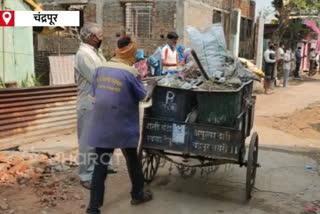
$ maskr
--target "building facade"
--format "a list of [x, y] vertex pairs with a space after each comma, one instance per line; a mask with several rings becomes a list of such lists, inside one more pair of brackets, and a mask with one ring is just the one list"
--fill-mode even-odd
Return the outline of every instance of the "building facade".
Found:
[[[251, 0], [63, 0], [39, 0], [45, 10], [80, 10], [81, 16], [81, 24], [88, 22], [96, 22], [102, 26], [104, 31], [104, 39], [102, 48], [103, 52], [107, 59], [111, 58], [114, 54], [116, 42], [120, 36], [125, 34], [133, 36], [136, 40], [139, 48], [144, 49], [147, 56], [152, 54], [159, 46], [163, 46], [166, 42], [166, 36], [168, 32], [175, 31], [180, 35], [180, 42], [188, 46], [188, 38], [185, 32], [185, 26], [191, 26], [204, 29], [214, 23], [222, 23], [225, 31], [228, 47], [232, 49], [233, 34], [239, 34], [239, 56], [249, 58], [254, 58], [252, 50], [254, 43], [254, 30], [255, 2]], [[41, 64], [48, 54], [70, 54], [75, 53], [80, 41], [74, 36], [67, 35], [53, 36], [48, 36], [38, 35], [35, 41], [37, 43], [35, 53], [42, 60], [36, 60], [36, 71], [42, 70], [46, 63]], [[233, 21], [232, 14], [234, 10], [240, 11], [241, 17], [241, 21], [239, 26], [234, 26]]]
[[[31, 79], [34, 74], [34, 60], [33, 40], [32, 27], [0, 27], [0, 77], [1, 81], [5, 83], [10, 82], [14, 82], [18, 84], [16, 85], [21, 85], [24, 80], [24, 82], [28, 81], [30, 85], [32, 83]], [[0, 3], [0, 10], [12, 10], [27, 11], [31, 10], [27, 4], [20, 0], [2, 0]]]

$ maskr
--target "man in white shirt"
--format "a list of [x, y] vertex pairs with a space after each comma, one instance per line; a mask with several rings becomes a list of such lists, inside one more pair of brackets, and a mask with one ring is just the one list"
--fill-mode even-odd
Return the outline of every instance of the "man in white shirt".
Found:
[[309, 61], [310, 61], [309, 70], [309, 74], [307, 75], [312, 76], [316, 73], [317, 65], [318, 67], [317, 61], [318, 55], [315, 49], [313, 48], [311, 48], [310, 56]]
[[275, 76], [274, 74], [275, 72], [275, 68], [276, 58], [273, 44], [269, 44], [269, 48], [265, 51], [264, 55], [265, 65], [264, 74], [265, 72], [265, 77], [264, 84], [265, 94], [271, 94], [272, 92], [270, 90], [271, 81], [273, 81]]
[[77, 123], [78, 131], [77, 129], [79, 149], [79, 176], [81, 185], [89, 190], [91, 187], [91, 181], [94, 168], [95, 152], [93, 148], [89, 146], [87, 141], [88, 135], [88, 130], [93, 108], [92, 101], [88, 98], [91, 90], [92, 77], [94, 69], [100, 64], [106, 61], [100, 50], [103, 37], [103, 32], [101, 27], [95, 23], [89, 23], [84, 25], [80, 32], [80, 36], [82, 41], [75, 57], [75, 66], [74, 66], [77, 85], [78, 89], [77, 104]]
[[164, 46], [162, 50], [162, 58], [163, 68], [163, 72], [165, 72], [169, 70], [177, 70], [178, 60], [177, 48], [177, 43], [179, 36], [174, 32], [170, 32], [169, 34], [168, 32], [167, 38], [168, 40], [167, 45]]
[[277, 65], [277, 74], [276, 76], [279, 81], [281, 79], [283, 75], [283, 71], [284, 57], [285, 52], [284, 51], [285, 46], [282, 44], [278, 49], [276, 53]]
[[288, 80], [290, 71], [291, 71], [291, 67], [292, 59], [291, 52], [289, 49], [285, 52], [284, 56], [283, 73], [283, 87], [286, 87], [287, 85]]

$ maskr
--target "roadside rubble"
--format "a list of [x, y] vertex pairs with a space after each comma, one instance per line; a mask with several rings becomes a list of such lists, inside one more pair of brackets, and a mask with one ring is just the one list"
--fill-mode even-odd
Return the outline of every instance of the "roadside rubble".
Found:
[[17, 183], [20, 184], [27, 181], [31, 181], [36, 182], [43, 177], [54, 172], [60, 172], [68, 170], [72, 167], [78, 166], [75, 162], [69, 160], [65, 160], [62, 162], [57, 158], [53, 157], [49, 155], [43, 154], [28, 153], [16, 151], [2, 151], [0, 154], [0, 184], [13, 184]]
[[[37, 196], [38, 196], [40, 204], [46, 207], [55, 207], [59, 201], [76, 200], [83, 200], [83, 193], [71, 190], [73, 186], [79, 185], [78, 178], [74, 172], [77, 165], [77, 163], [69, 159], [63, 159], [58, 156], [52, 156], [45, 154], [38, 154], [15, 151], [0, 151], [0, 187], [2, 188], [16, 186], [23, 188], [30, 187]], [[10, 213], [11, 209], [10, 204], [6, 199], [0, 197], [0, 213], [4, 213], [2, 211], [6, 211], [5, 213]]]

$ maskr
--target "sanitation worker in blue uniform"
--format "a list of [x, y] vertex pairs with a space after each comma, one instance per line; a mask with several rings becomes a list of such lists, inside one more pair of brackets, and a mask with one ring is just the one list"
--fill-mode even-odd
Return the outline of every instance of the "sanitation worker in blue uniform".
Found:
[[118, 42], [116, 52], [116, 56], [110, 60], [110, 62], [104, 63], [96, 69], [93, 78], [91, 95], [94, 100], [93, 116], [92, 118], [88, 141], [90, 146], [94, 147], [97, 157], [93, 174], [90, 201], [87, 213], [92, 214], [96, 214], [100, 213], [100, 209], [103, 205], [105, 188], [105, 182], [108, 172], [108, 164], [111, 156], [115, 148], [121, 148], [126, 160], [128, 170], [132, 185], [131, 194], [132, 199], [130, 204], [137, 205], [152, 200], [152, 193], [149, 191], [144, 191], [144, 178], [141, 164], [137, 154], [137, 149], [139, 138], [139, 101], [150, 98], [154, 87], [156, 85], [154, 81], [150, 82], [146, 89], [139, 78], [137, 73], [132, 67], [136, 60], [137, 45], [130, 37], [123, 36]]

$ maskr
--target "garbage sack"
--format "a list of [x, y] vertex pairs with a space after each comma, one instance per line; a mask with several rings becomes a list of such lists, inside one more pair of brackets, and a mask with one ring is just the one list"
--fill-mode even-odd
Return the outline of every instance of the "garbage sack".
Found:
[[224, 77], [228, 79], [237, 78], [239, 78], [243, 83], [248, 81], [253, 80], [260, 81], [260, 77], [254, 73], [250, 72], [241, 62], [238, 58], [236, 58], [231, 55], [227, 55], [226, 60], [226, 62], [224, 66]]
[[191, 62], [195, 62], [194, 61], [193, 57], [191, 53], [192, 49], [191, 48], [187, 48], [184, 52], [184, 63], [187, 64]]
[[147, 77], [149, 73], [148, 70], [147, 60], [140, 60], [140, 61], [134, 64], [133, 66], [139, 73], [141, 77], [142, 78], [143, 78]]
[[193, 50], [197, 53], [200, 62], [210, 78], [215, 78], [220, 79], [223, 75], [224, 71], [225, 57], [227, 54], [225, 38], [223, 28], [221, 24], [212, 25], [204, 31], [200, 31], [194, 27], [188, 26], [186, 29], [190, 39], [190, 45]]
[[184, 45], [179, 45], [177, 48], [177, 53], [179, 62], [184, 62], [184, 55], [185, 49]]
[[139, 49], [138, 51], [137, 49], [136, 58], [138, 60], [143, 60], [144, 58], [144, 50], [143, 49]]
[[153, 55], [149, 57], [147, 61], [150, 68], [151, 74], [153, 76], [160, 76], [162, 71], [162, 61], [161, 52], [162, 48], [160, 46], [154, 53]]
[[256, 65], [252, 63], [248, 60], [244, 58], [239, 58], [240, 61], [248, 68], [250, 72], [252, 72], [256, 74], [260, 77], [262, 78], [266, 76], [265, 75], [263, 71], [259, 69]]

